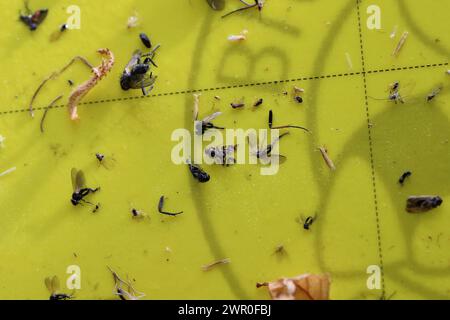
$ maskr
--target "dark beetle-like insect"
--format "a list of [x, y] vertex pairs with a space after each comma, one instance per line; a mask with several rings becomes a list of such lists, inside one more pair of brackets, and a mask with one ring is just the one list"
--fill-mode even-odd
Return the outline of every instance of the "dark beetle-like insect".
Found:
[[200, 166], [193, 164], [191, 164], [188, 160], [188, 163], [189, 169], [194, 178], [198, 180], [199, 182], [204, 183], [208, 182], [210, 179], [210, 178], [209, 174], [204, 171]]
[[406, 210], [407, 212], [414, 213], [420, 213], [429, 211], [438, 207], [442, 204], [443, 201], [441, 197], [437, 196], [411, 196], [407, 199]]
[[75, 206], [77, 206], [81, 202], [89, 204], [94, 206], [93, 204], [85, 200], [84, 198], [91, 193], [93, 193], [97, 192], [100, 188], [93, 189], [85, 187], [85, 179], [83, 171], [73, 168], [71, 172], [71, 176], [73, 189], [73, 195], [72, 193], [71, 203]]
[[253, 106], [256, 107], [260, 106], [263, 102], [263, 99], [261, 98], [259, 99], [255, 102]]
[[[153, 76], [150, 70], [150, 63], [157, 67], [153, 60], [156, 50], [160, 47], [159, 43], [152, 51], [144, 55], [140, 50], [136, 50], [124, 70], [120, 79], [120, 84], [122, 89], [126, 91], [130, 89], [141, 89], [144, 95], [146, 95], [153, 89], [157, 76]], [[141, 63], [141, 58], [146, 58], [142, 61]], [[148, 87], [148, 90], [144, 89]]]
[[39, 25], [44, 21], [48, 13], [48, 9], [42, 9], [38, 10], [33, 13], [29, 8], [28, 3], [28, 1], [25, 1], [25, 9], [26, 13], [24, 14], [20, 13], [20, 20], [29, 27], [31, 31], [32, 31], [36, 30]]
[[399, 184], [403, 185], [403, 184], [408, 177], [412, 175], [413, 174], [409, 171], [405, 171], [407, 172], [404, 172], [401, 176], [398, 181], [399, 183]]
[[152, 47], [151, 42], [147, 35], [144, 33], [140, 33], [140, 35], [139, 36], [142, 42], [146, 47], [150, 49]]

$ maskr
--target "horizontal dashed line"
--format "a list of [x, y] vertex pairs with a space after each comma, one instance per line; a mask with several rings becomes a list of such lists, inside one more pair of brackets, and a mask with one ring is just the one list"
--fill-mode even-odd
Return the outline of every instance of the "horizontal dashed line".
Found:
[[[146, 96], [133, 96], [127, 97], [106, 99], [83, 102], [78, 105], [89, 105], [114, 102], [133, 100], [156, 97], [180, 95], [203, 92], [224, 90], [248, 87], [253, 87], [279, 84], [292, 82], [314, 80], [344, 77], [367, 74], [382, 73], [387, 72], [425, 68], [447, 66], [448, 62], [444, 63], [440, 63], [420, 65], [373, 70], [363, 71], [317, 76], [304, 77], [293, 79], [286, 79], [269, 81], [252, 83], [240, 84], [225, 86], [205, 88], [187, 90], [168, 92], [148, 95]], [[18, 109], [0, 112], [0, 115], [5, 115], [25, 112], [29, 112], [29, 108], [24, 109]], [[57, 109], [65, 107], [65, 105], [56, 105], [50, 108], [53, 109]], [[48, 107], [35, 107], [35, 111], [44, 110]]]

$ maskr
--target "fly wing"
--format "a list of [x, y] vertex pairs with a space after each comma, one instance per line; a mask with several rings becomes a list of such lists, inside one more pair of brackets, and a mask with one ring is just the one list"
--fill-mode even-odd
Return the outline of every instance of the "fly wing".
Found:
[[139, 50], [136, 50], [133, 54], [132, 58], [130, 60], [126, 66], [125, 69], [126, 73], [130, 73], [133, 66], [137, 64], [142, 54], [143, 53]]
[[216, 112], [206, 117], [202, 120], [205, 123], [207, 123], [212, 121], [222, 114], [222, 112]]
[[130, 84], [130, 88], [135, 89], [140, 89], [152, 86], [155, 82], [157, 78], [157, 76], [149, 75], [140, 80], [141, 81], [131, 81]]
[[60, 285], [58, 277], [55, 275], [52, 279], [51, 281], [53, 290], [55, 292], [59, 291], [60, 287]]
[[83, 188], [84, 188], [85, 184], [85, 177], [83, 171], [79, 170], [77, 173], [76, 178], [76, 185], [77, 189], [76, 190], [78, 191]]
[[44, 281], [45, 283], [45, 285], [49, 292], [52, 294], [55, 292], [52, 284], [52, 279], [50, 277], [46, 277]]
[[71, 173], [71, 178], [73, 190], [75, 192], [79, 191], [79, 189], [77, 187], [77, 179], [78, 169], [74, 168], [72, 168]]

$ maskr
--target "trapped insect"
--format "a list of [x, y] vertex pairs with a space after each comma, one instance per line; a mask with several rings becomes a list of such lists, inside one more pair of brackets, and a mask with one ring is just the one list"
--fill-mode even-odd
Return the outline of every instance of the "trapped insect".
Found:
[[222, 114], [221, 112], [216, 112], [206, 117], [202, 120], [200, 121], [196, 121], [195, 126], [195, 131], [197, 135], [202, 135], [209, 129], [215, 128], [216, 129], [225, 129], [222, 127], [218, 127], [213, 124], [212, 121]]
[[271, 163], [271, 158], [275, 157], [279, 159], [285, 160], [287, 158], [280, 154], [272, 154], [272, 151], [276, 143], [283, 137], [289, 134], [289, 132], [285, 132], [275, 139], [269, 144], [265, 143], [266, 138], [259, 144], [266, 147], [262, 147], [255, 145], [256, 139], [255, 135], [250, 133], [247, 137], [249, 142], [250, 153], [258, 159], [261, 159], [265, 163]]
[[426, 98], [427, 102], [430, 102], [432, 100], [442, 91], [443, 87], [444, 86], [440, 85], [438, 87], [432, 90], [433, 91], [429, 93]]
[[302, 216], [298, 222], [302, 224], [304, 229], [306, 230], [310, 230], [310, 228], [315, 220], [316, 220], [316, 216], [308, 216], [305, 220]]
[[73, 168], [71, 171], [71, 175], [73, 190], [71, 201], [71, 203], [75, 206], [81, 203], [85, 203], [96, 206], [90, 202], [86, 201], [84, 198], [90, 194], [99, 191], [100, 187], [94, 189], [85, 187], [85, 177], [83, 171]]
[[57, 276], [53, 276], [52, 278], [49, 277], [45, 278], [45, 282], [44, 280], [45, 285], [51, 294], [49, 299], [52, 300], [68, 300], [73, 298], [73, 295], [69, 295], [64, 293], [60, 293], [59, 291], [60, 289], [60, 285], [59, 280]]
[[238, 12], [256, 7], [260, 12], [263, 8], [264, 4], [264, 0], [254, 0], [254, 3], [252, 4], [248, 3], [245, 1], [244, 0], [240, 0], [245, 6], [234, 10], [222, 16], [222, 18], [224, 18], [228, 16]]
[[253, 105], [255, 107], [257, 107], [263, 104], [263, 98], [261, 98], [257, 100]]
[[48, 14], [48, 9], [41, 9], [34, 12], [31, 11], [28, 5], [28, 1], [25, 1], [25, 14], [20, 13], [20, 20], [29, 27], [30, 30], [32, 31], [36, 30], [39, 25], [44, 21]]
[[140, 33], [139, 38], [140, 36], [141, 41], [144, 45], [145, 46], [150, 49], [152, 46], [151, 42], [147, 35], [144, 33]]
[[134, 208], [131, 209], [132, 218], [136, 219], [140, 219], [149, 216], [144, 212]]
[[107, 266], [111, 273], [112, 273], [114, 281], [114, 289], [113, 294], [118, 295], [121, 300], [138, 300], [144, 297], [145, 297], [145, 293], [140, 292], [135, 289], [132, 284], [129, 280], [126, 281], [122, 279], [121, 278], [117, 273], [108, 266]]
[[406, 211], [410, 213], [420, 213], [429, 211], [438, 207], [442, 204], [443, 201], [441, 197], [437, 196], [425, 195], [423, 196], [412, 196], [408, 197], [406, 207]]
[[403, 173], [400, 177], [398, 181], [400, 185], [403, 185], [406, 179], [412, 175], [412, 172], [411, 171], [407, 171]]
[[[139, 50], [137, 50], [134, 52], [132, 57], [126, 66], [121, 76], [120, 81], [121, 88], [125, 91], [132, 89], [141, 89], [143, 94], [146, 95], [154, 88], [154, 84], [158, 76], [153, 76], [152, 72], [150, 72], [150, 63], [156, 67], [157, 67], [153, 60], [156, 51], [160, 46], [158, 43], [153, 50], [148, 53], [144, 54]], [[142, 62], [141, 59], [145, 59]]]
[[191, 173], [195, 179], [202, 183], [205, 183], [209, 181], [210, 179], [210, 178], [209, 174], [204, 171], [200, 166], [193, 164], [190, 163], [190, 161], [187, 162], [189, 169]]
[[171, 213], [173, 212], [168, 212], [163, 210], [164, 205], [164, 201], [165, 197], [163, 196], [161, 196], [159, 201], [158, 204], [158, 211], [159, 213], [171, 216], [175, 216], [179, 215], [183, 213], [183, 211], [177, 212]]
[[225, 145], [221, 146], [213, 146], [205, 148], [205, 154], [211, 158], [214, 159], [216, 164], [220, 164], [226, 166], [233, 165], [236, 161], [234, 157], [233, 157], [235, 150], [236, 152], [237, 145]]

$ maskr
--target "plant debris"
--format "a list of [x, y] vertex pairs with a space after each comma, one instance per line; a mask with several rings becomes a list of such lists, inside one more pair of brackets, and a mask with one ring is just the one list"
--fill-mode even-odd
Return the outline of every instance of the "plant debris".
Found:
[[328, 274], [322, 275], [305, 274], [291, 278], [284, 278], [271, 282], [257, 283], [256, 288], [264, 287], [268, 287], [269, 293], [273, 300], [329, 300], [330, 282], [330, 278]]

